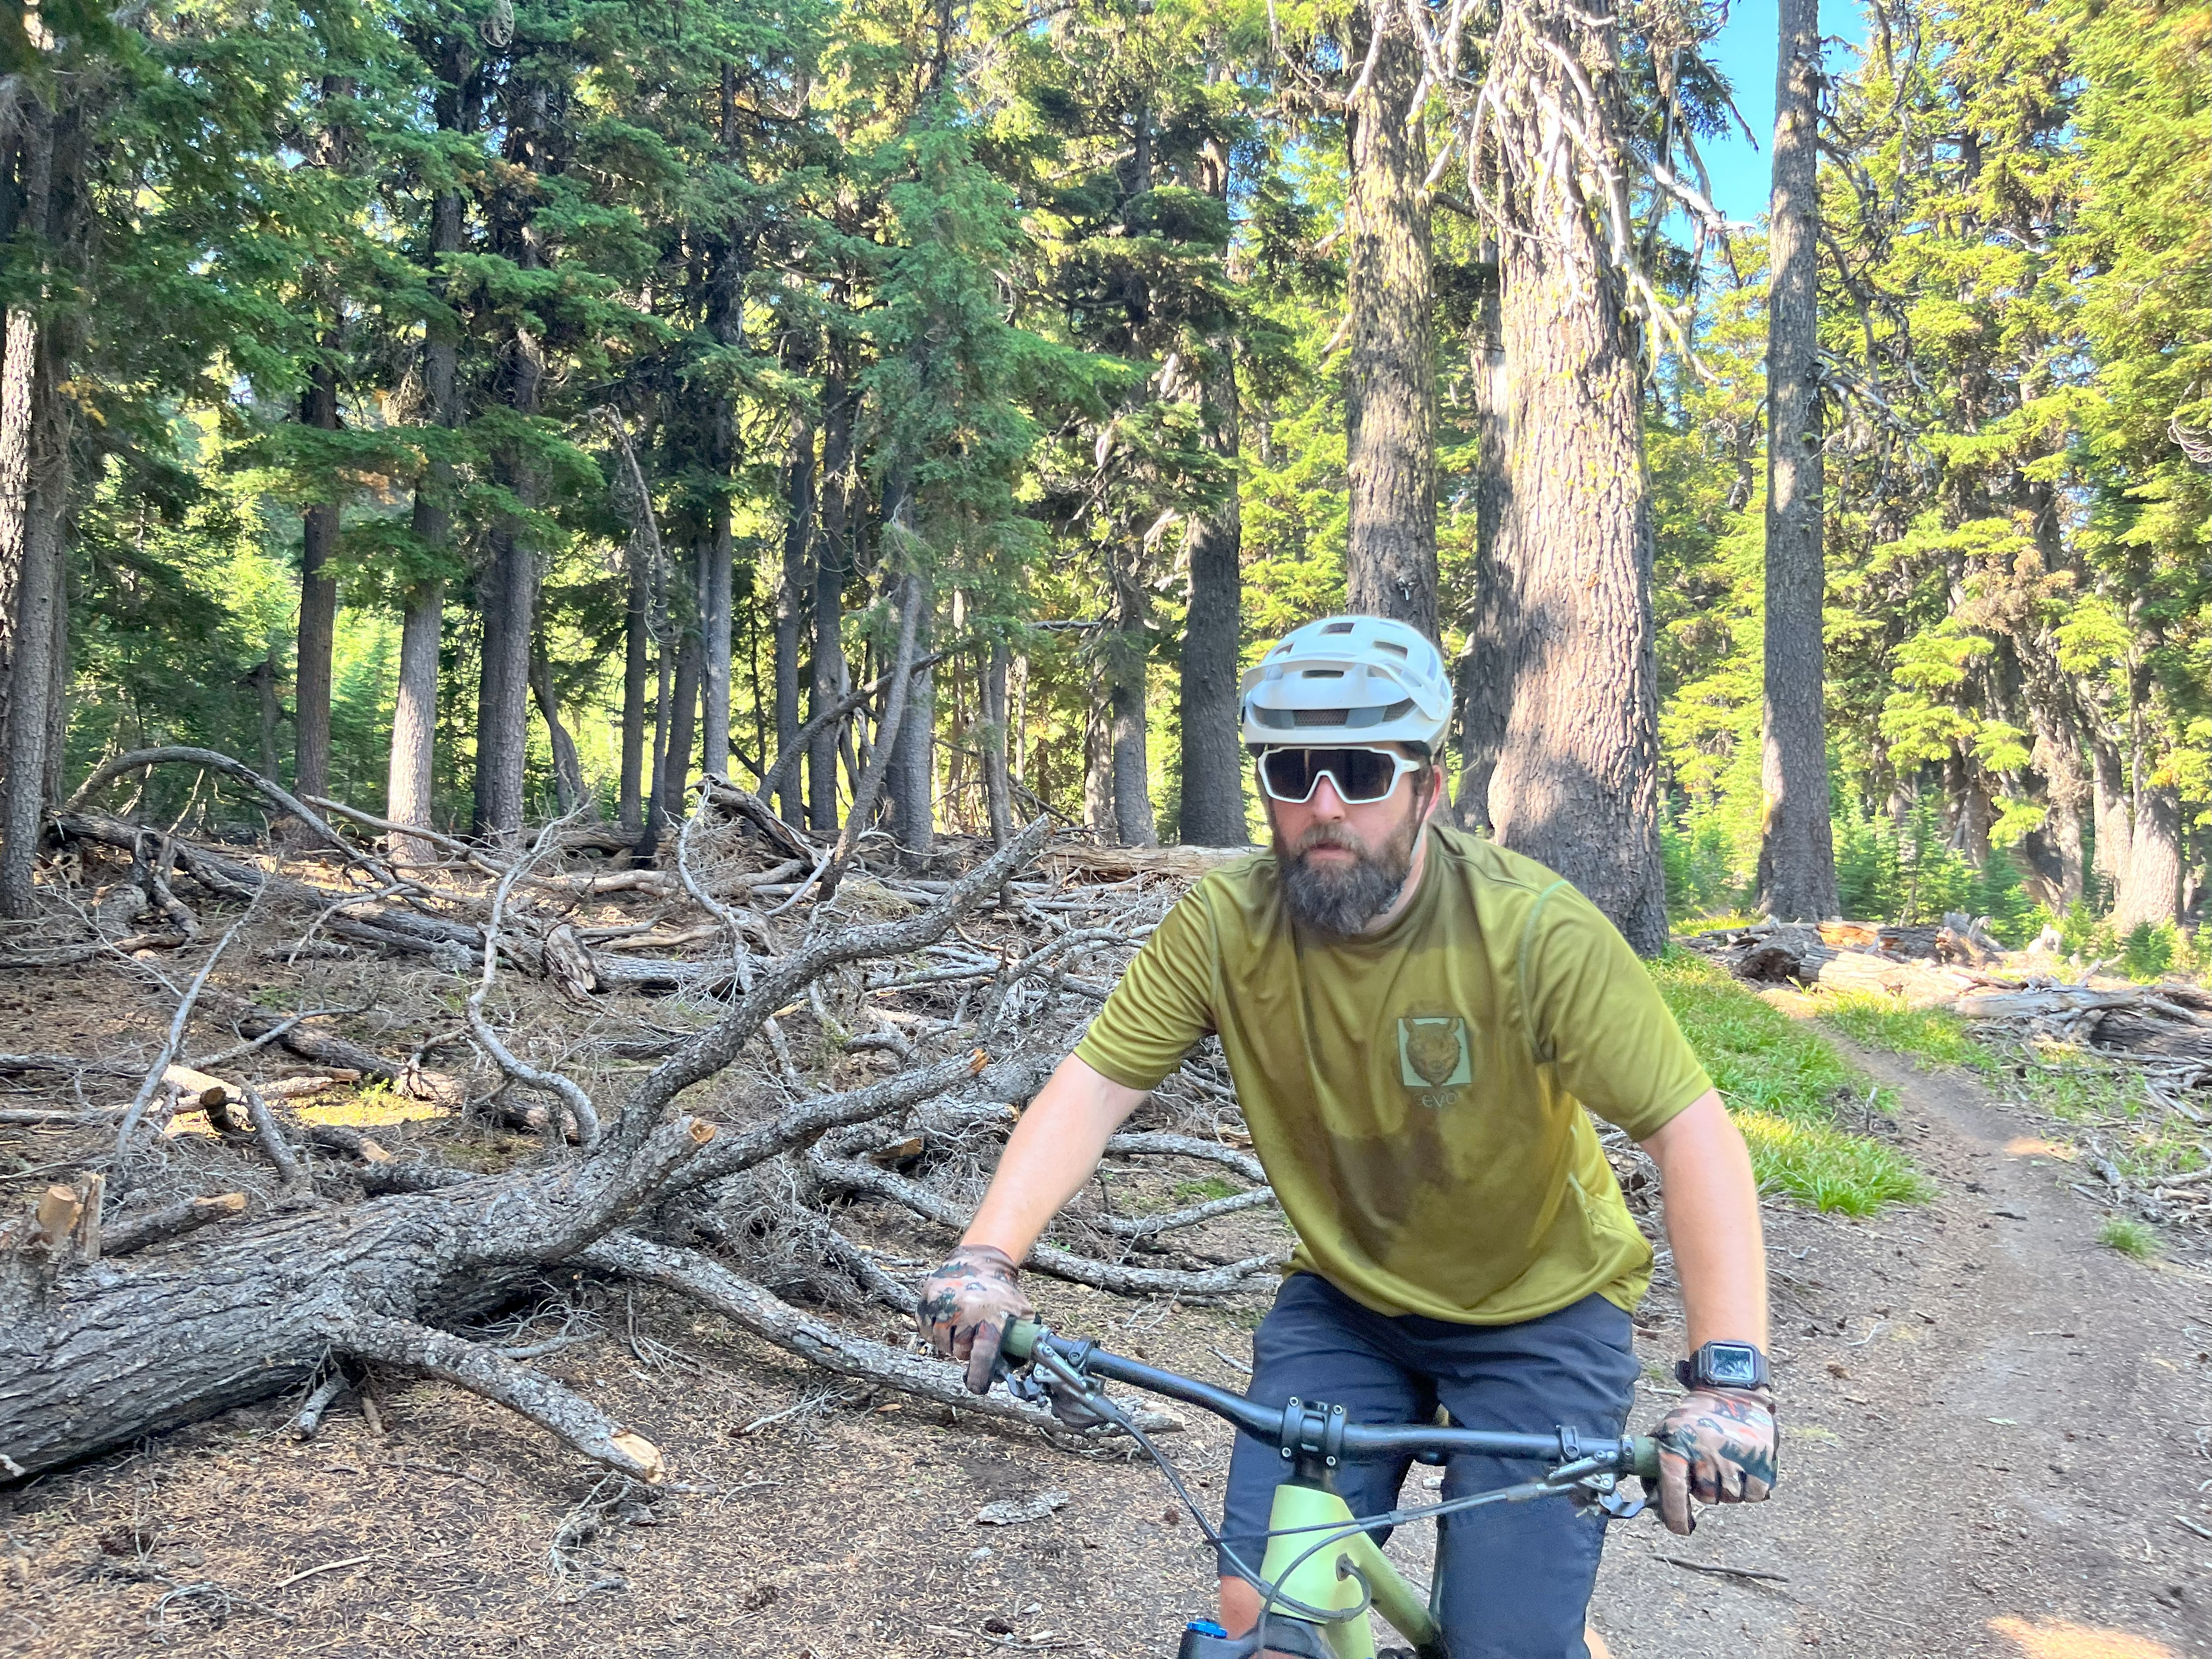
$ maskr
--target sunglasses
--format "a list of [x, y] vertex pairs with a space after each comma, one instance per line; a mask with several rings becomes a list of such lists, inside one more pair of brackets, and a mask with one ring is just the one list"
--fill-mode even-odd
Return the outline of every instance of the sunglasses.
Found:
[[1284, 748], [1270, 750], [1262, 754], [1257, 765], [1262, 787], [1271, 799], [1291, 805], [1308, 802], [1322, 776], [1328, 776], [1339, 799], [1347, 805], [1371, 804], [1389, 797], [1402, 775], [1421, 771], [1424, 763], [1409, 760], [1392, 751], [1375, 748], [1349, 747], [1342, 748]]

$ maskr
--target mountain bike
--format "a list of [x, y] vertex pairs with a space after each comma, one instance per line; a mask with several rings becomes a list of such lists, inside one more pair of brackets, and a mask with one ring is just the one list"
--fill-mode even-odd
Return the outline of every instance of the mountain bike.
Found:
[[[1407, 1639], [1419, 1659], [1441, 1659], [1438, 1583], [1426, 1597], [1384, 1558], [1369, 1530], [1496, 1504], [1564, 1498], [1623, 1520], [1641, 1511], [1645, 1501], [1619, 1488], [1620, 1478], [1633, 1474], [1656, 1491], [1659, 1452], [1650, 1437], [1592, 1438], [1564, 1425], [1547, 1434], [1491, 1432], [1450, 1425], [1352, 1424], [1341, 1406], [1292, 1399], [1278, 1410], [1218, 1387], [1106, 1352], [1092, 1342], [1059, 1337], [1040, 1322], [1023, 1319], [1009, 1326], [1001, 1340], [1001, 1364], [1012, 1394], [1049, 1403], [1064, 1421], [1081, 1426], [1110, 1425], [1127, 1434], [1157, 1463], [1229, 1569], [1259, 1590], [1262, 1611], [1254, 1631], [1233, 1638], [1211, 1620], [1192, 1620], [1183, 1637], [1178, 1659], [1253, 1659], [1262, 1652], [1297, 1656], [1299, 1659], [1377, 1659], [1368, 1612], [1372, 1609]], [[1256, 1570], [1229, 1551], [1176, 1469], [1135, 1421], [1097, 1385], [1101, 1380], [1121, 1382], [1214, 1413], [1279, 1453], [1292, 1472], [1275, 1491], [1264, 1559]], [[1541, 1466], [1542, 1475], [1518, 1485], [1357, 1518], [1334, 1488], [1334, 1471], [1345, 1463], [1401, 1460], [1440, 1466], [1459, 1453]]]

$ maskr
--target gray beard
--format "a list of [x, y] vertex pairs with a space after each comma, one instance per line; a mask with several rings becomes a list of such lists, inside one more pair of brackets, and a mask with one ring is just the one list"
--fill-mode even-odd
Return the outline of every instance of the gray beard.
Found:
[[[1374, 854], [1347, 831], [1318, 825], [1306, 833], [1295, 850], [1286, 848], [1279, 834], [1273, 844], [1285, 908], [1297, 923], [1313, 931], [1340, 938], [1354, 938], [1396, 900], [1410, 872], [1415, 838], [1421, 825], [1415, 815]], [[1316, 868], [1305, 856], [1313, 848], [1334, 845], [1354, 854], [1354, 863], [1344, 867]]]

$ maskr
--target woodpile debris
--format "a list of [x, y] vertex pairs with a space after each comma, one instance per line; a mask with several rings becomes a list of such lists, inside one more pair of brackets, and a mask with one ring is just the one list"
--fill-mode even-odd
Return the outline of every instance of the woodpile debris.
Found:
[[[658, 859], [607, 854], [605, 827], [552, 824], [526, 850], [408, 834], [330, 800], [300, 801], [228, 757], [170, 749], [116, 757], [58, 813], [46, 924], [0, 948], [0, 970], [105, 972], [144, 1010], [135, 1050], [0, 1054], [0, 1071], [35, 1085], [41, 1103], [0, 1114], [0, 1131], [66, 1142], [81, 1177], [0, 1226], [0, 1478], [18, 1478], [259, 1396], [296, 1391], [302, 1433], [376, 1365], [435, 1376], [517, 1411], [617, 1473], [648, 1482], [666, 1474], [659, 1450], [556, 1377], [471, 1331], [575, 1274], [661, 1287], [838, 1376], [1022, 1425], [1050, 1425], [1039, 1407], [965, 1395], [956, 1367], [854, 1327], [911, 1313], [915, 1284], [963, 1226], [1011, 1126], [1170, 902], [1219, 857], [1194, 850], [1098, 849], [1035, 823], [917, 870], [874, 831], [838, 847], [779, 820], [759, 797], [718, 777]], [[1273, 1205], [1218, 1055], [1209, 1044], [1112, 1141], [1108, 1170], [1036, 1253], [1033, 1272], [1117, 1296], [1205, 1302], [1265, 1280], [1285, 1258], [1279, 1230], [1238, 1221]], [[205, 845], [97, 808], [100, 788], [149, 764], [218, 765], [305, 828], [264, 848]], [[324, 1109], [371, 1088], [424, 1121], [365, 1133]], [[498, 1161], [441, 1137], [449, 1124], [528, 1132]]]
[[[2055, 1071], [2072, 1054], [2127, 1068], [2139, 1085], [2154, 1135], [2160, 1124], [2182, 1126], [2179, 1140], [2212, 1151], [2212, 988], [2177, 980], [2142, 985], [2077, 967], [2069, 979], [2048, 936], [2027, 951], [2008, 951], [1989, 934], [1985, 921], [1953, 914], [1939, 926], [1907, 927], [1855, 921], [1788, 924], [1765, 919], [1748, 927], [1698, 932], [1681, 939], [1771, 998], [1794, 999], [1798, 1012], [1818, 1012], [1821, 998], [1872, 994], [1913, 1009], [1946, 1009], [1967, 1022], [1970, 1034], [2013, 1060], [2015, 1067]], [[2154, 1221], [2185, 1220], [2212, 1225], [2212, 1168], [2130, 1176], [2102, 1151], [2098, 1132], [2119, 1126], [2103, 1123], [2084, 1130], [2088, 1166], [2104, 1184], [2088, 1195]]]

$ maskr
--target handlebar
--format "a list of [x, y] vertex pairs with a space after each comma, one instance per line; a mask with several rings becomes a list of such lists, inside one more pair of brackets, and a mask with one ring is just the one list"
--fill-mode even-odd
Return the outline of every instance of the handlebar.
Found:
[[[1349, 1462], [1377, 1462], [1401, 1458], [1437, 1463], [1455, 1454], [1552, 1463], [1590, 1462], [1598, 1468], [1654, 1481], [1658, 1476], [1658, 1448], [1651, 1437], [1583, 1439], [1566, 1427], [1548, 1434], [1507, 1433], [1439, 1426], [1331, 1424], [1326, 1448], [1330, 1456]], [[1269, 1446], [1284, 1446], [1298, 1427], [1298, 1410], [1267, 1407], [1212, 1384], [1144, 1364], [1098, 1348], [1093, 1343], [1059, 1337], [1037, 1320], [1012, 1322], [1001, 1337], [1001, 1352], [1014, 1362], [1032, 1362], [1042, 1348], [1074, 1371], [1119, 1382], [1212, 1413]]]

